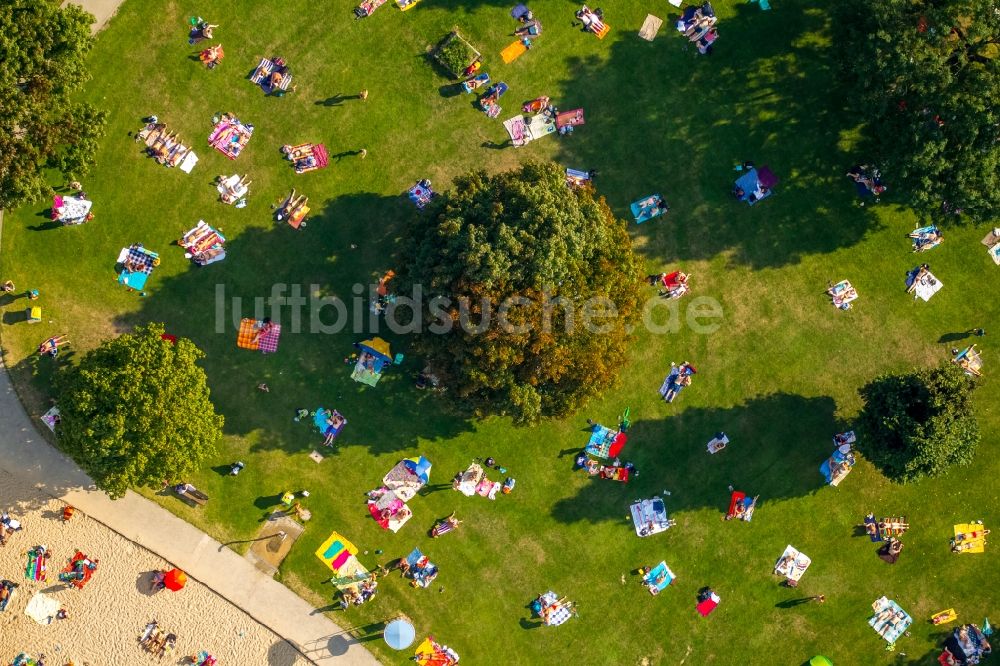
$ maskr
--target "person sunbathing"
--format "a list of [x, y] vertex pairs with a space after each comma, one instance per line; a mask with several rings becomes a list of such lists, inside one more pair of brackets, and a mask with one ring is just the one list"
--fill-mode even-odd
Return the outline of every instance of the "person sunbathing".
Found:
[[711, 53], [714, 43], [718, 37], [718, 33], [716, 29], [712, 27], [704, 36], [704, 37], [697, 42], [697, 47], [700, 54], [707, 55]]
[[686, 37], [688, 37], [690, 41], [695, 42], [702, 38], [716, 23], [716, 18], [711, 16], [700, 16], [700, 11], [698, 18], [690, 23], [684, 33]]
[[41, 355], [48, 355], [54, 358], [58, 353], [58, 347], [62, 344], [68, 344], [68, 335], [62, 334], [45, 340], [39, 347], [37, 352]]
[[540, 34], [542, 27], [540, 23], [536, 21], [531, 21], [526, 23], [521, 27], [517, 28], [514, 32], [514, 36], [534, 36]]
[[327, 430], [325, 440], [324, 442], [325, 446], [331, 446], [339, 432], [339, 428], [347, 422], [339, 413], [334, 412], [332, 417], [326, 419]]
[[211, 66], [218, 63], [221, 59], [220, 57], [221, 53], [221, 44], [209, 47], [201, 52], [199, 56], [200, 60], [207, 66]]
[[251, 344], [258, 345], [262, 337], [270, 332], [275, 327], [270, 318], [266, 317], [262, 321], [261, 325], [251, 340]]
[[605, 25], [600, 14], [591, 10], [585, 5], [574, 15], [582, 22], [585, 31], [597, 33], [601, 32], [605, 29]]

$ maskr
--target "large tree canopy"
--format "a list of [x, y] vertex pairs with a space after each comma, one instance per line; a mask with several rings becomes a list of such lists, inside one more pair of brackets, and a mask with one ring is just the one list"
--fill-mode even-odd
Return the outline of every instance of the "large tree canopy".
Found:
[[962, 211], [977, 220], [1000, 214], [1000, 39], [1000, 18], [995, 0], [843, 0], [835, 4], [840, 53], [849, 89], [848, 101], [860, 115], [887, 178], [904, 189], [908, 199], [929, 214]]
[[91, 45], [90, 25], [95, 18], [73, 3], [61, 8], [58, 0], [0, 0], [0, 208], [11, 208], [37, 200], [51, 191], [43, 175], [43, 168], [54, 168], [69, 176], [77, 177], [85, 173], [93, 161], [98, 139], [104, 132], [105, 114], [86, 103], [74, 101], [72, 95], [90, 79], [85, 64], [85, 57]]
[[971, 463], [980, 439], [977, 422], [972, 411], [972, 393], [976, 384], [955, 365], [948, 365], [901, 375], [884, 375], [863, 387], [860, 394], [865, 404], [861, 414], [859, 447], [888, 477], [901, 482], [913, 481], [922, 477], [940, 475], [951, 465]]
[[569, 189], [558, 165], [533, 163], [495, 176], [478, 171], [458, 179], [453, 190], [438, 199], [415, 223], [400, 277], [405, 294], [418, 284], [423, 293], [424, 328], [416, 343], [436, 374], [461, 402], [481, 413], [508, 414], [520, 422], [569, 412], [583, 400], [614, 383], [624, 359], [629, 326], [638, 311], [639, 265], [623, 222], [615, 218], [603, 199], [596, 199], [590, 189]]
[[175, 344], [163, 339], [163, 325], [152, 324], [104, 343], [86, 355], [78, 366], [66, 368], [58, 378], [59, 405], [62, 417], [59, 433], [60, 446], [89, 473], [99, 487], [113, 497], [121, 497], [128, 488], [136, 486], [159, 487], [162, 481], [180, 480], [207, 461], [222, 435], [223, 418], [216, 414], [209, 395], [205, 373], [195, 362], [204, 355], [189, 339], [178, 339]]

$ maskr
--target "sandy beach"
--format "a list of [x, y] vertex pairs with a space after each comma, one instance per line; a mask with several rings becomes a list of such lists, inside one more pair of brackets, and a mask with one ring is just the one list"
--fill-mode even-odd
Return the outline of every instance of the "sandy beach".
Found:
[[[179, 592], [164, 590], [151, 595], [150, 580], [153, 572], [172, 568], [169, 563], [78, 511], [69, 522], [62, 522], [63, 504], [7, 473], [0, 470], [0, 507], [22, 523], [23, 529], [10, 536], [6, 546], [0, 548], [0, 577], [19, 585], [5, 612], [0, 613], [0, 663], [8, 664], [21, 652], [46, 655], [46, 666], [132, 664], [181, 664], [186, 657], [204, 650], [216, 656], [219, 664], [294, 666], [310, 663], [284, 640], [193, 579]], [[84, 589], [68, 588], [57, 576], [77, 550], [100, 562]], [[160, 659], [144, 651], [138, 640], [147, 624], [154, 618], [165, 632], [177, 634], [176, 651]], [[24, 614], [29, 600], [39, 591], [54, 598], [67, 613], [66, 619], [55, 619], [43, 626]], [[43, 543], [51, 554], [46, 582], [25, 579], [27, 551]]]

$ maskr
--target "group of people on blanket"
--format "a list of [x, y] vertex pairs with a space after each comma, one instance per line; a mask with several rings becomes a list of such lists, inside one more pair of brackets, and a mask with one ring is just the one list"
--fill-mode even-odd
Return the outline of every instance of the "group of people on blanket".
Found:
[[714, 10], [709, 2], [705, 2], [701, 7], [688, 7], [681, 16], [676, 25], [677, 30], [682, 33], [692, 42], [696, 44], [699, 54], [710, 55], [718, 35], [716, 26], [717, 20]]

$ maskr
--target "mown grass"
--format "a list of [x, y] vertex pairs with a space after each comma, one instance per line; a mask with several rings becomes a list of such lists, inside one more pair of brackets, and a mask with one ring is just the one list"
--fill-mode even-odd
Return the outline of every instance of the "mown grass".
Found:
[[[385, 663], [403, 663], [378, 640], [377, 623], [402, 611], [472, 663], [687, 664], [797, 664], [820, 652], [839, 664], [931, 663], [944, 631], [925, 622], [932, 612], [954, 606], [965, 621], [981, 621], [995, 606], [996, 555], [956, 556], [947, 550], [952, 523], [973, 519], [998, 524], [996, 383], [991, 379], [997, 273], [979, 242], [983, 229], [955, 228], [941, 247], [917, 258], [904, 237], [915, 222], [903, 196], [874, 208], [858, 208], [843, 172], [859, 159], [856, 121], [833, 72], [826, 11], [794, 0], [763, 14], [753, 5], [719, 2], [722, 36], [712, 57], [698, 57], [668, 25], [652, 44], [634, 36], [648, 11], [666, 18], [666, 4], [648, 8], [615, 0], [602, 4], [613, 32], [602, 42], [570, 26], [574, 5], [548, 0], [531, 5], [546, 27], [535, 48], [508, 67], [498, 60], [513, 28], [506, 3], [427, 0], [403, 15], [388, 4], [365, 21], [352, 20], [350, 3], [286, 2], [277, 7], [233, 0], [211, 4], [227, 60], [213, 72], [200, 67], [185, 39], [186, 17], [209, 9], [192, 2], [145, 3], [129, 0], [96, 44], [87, 96], [110, 111], [109, 132], [85, 185], [98, 217], [85, 227], [49, 229], [43, 203], [6, 215], [1, 274], [41, 292], [46, 321], [34, 327], [14, 322], [25, 301], [5, 304], [5, 358], [31, 411], [46, 408], [53, 363], [31, 355], [46, 334], [69, 332], [76, 354], [137, 323], [154, 319], [198, 343], [227, 432], [216, 463], [191, 480], [215, 499], [196, 511], [167, 496], [153, 498], [224, 541], [252, 537], [282, 490], [309, 488], [313, 519], [282, 568], [280, 577], [322, 608], [332, 603], [322, 566], [311, 553], [335, 529], [360, 545], [369, 566], [421, 546], [443, 570], [433, 589], [416, 590], [391, 577], [371, 604], [333, 617], [362, 636]], [[456, 414], [449, 403], [411, 388], [421, 360], [409, 357], [373, 390], [352, 382], [343, 359], [364, 333], [284, 333], [279, 354], [264, 356], [235, 349], [231, 323], [216, 333], [216, 285], [243, 299], [245, 313], [278, 282], [349, 299], [352, 287], [391, 268], [413, 209], [401, 193], [418, 178], [430, 177], [440, 189], [468, 168], [504, 169], [526, 159], [550, 159], [575, 168], [598, 168], [597, 189], [624, 218], [630, 200], [659, 191], [672, 203], [670, 216], [630, 229], [650, 273], [680, 267], [693, 275], [694, 295], [717, 299], [726, 314], [717, 332], [700, 335], [684, 324], [689, 300], [680, 302], [678, 330], [655, 334], [640, 326], [619, 387], [567, 419], [516, 429], [503, 419], [472, 420]], [[982, 343], [988, 373], [976, 398], [985, 442], [974, 466], [910, 486], [894, 486], [863, 461], [839, 488], [823, 487], [818, 471], [834, 432], [848, 428], [859, 407], [857, 388], [879, 373], [942, 362], [958, 334], [978, 325], [989, 331]], [[588, 122], [572, 136], [509, 149], [500, 121], [488, 120], [427, 61], [427, 49], [454, 27], [482, 52], [492, 76], [509, 84], [502, 121], [524, 101], [545, 93], [564, 109], [584, 106]], [[418, 454], [433, 460], [432, 484], [444, 483], [474, 457], [494, 456], [517, 480], [516, 491], [495, 501], [464, 497], [445, 487], [413, 500], [414, 520], [397, 535], [381, 531], [367, 515], [363, 496], [399, 458]], [[625, 455], [641, 472], [628, 486], [591, 480], [570, 470], [588, 416], [608, 424], [628, 405], [635, 423]], [[142, 155], [128, 134], [153, 112], [200, 149], [201, 161], [191, 175], [163, 169]], [[866, 512], [907, 515], [912, 525], [900, 563], [886, 566], [855, 528]], [[164, 257], [144, 297], [121, 290], [111, 269], [119, 248], [138, 240]], [[733, 164], [748, 159], [769, 164], [782, 179], [775, 196], [751, 209], [728, 199]], [[222, 228], [230, 240], [226, 261], [198, 270], [171, 243], [200, 218]], [[321, 437], [292, 419], [295, 407], [339, 408], [350, 420], [335, 452], [318, 465], [306, 457]], [[235, 164], [205, 146], [213, 112], [230, 110], [257, 127], [250, 145]], [[897, 600], [917, 621], [893, 654], [866, 624], [870, 602], [883, 593]], [[637, 539], [626, 517], [629, 502], [666, 490], [676, 529], [649, 539]], [[345, 155], [320, 172], [297, 176], [277, 151], [282, 144], [322, 140], [333, 154], [366, 148], [367, 159]], [[287, 58], [299, 89], [283, 99], [267, 98], [245, 79], [261, 55]], [[525, 605], [549, 587], [579, 602], [580, 618], [556, 629], [535, 628]], [[293, 187], [309, 195], [315, 214], [300, 232], [272, 224], [270, 206]], [[789, 542], [814, 560], [798, 591], [779, 587], [770, 566]], [[213, 177], [238, 171], [252, 175], [250, 205], [239, 211], [215, 202]], [[903, 294], [903, 273], [925, 259], [946, 287], [928, 304]], [[696, 383], [669, 407], [655, 393], [670, 360], [696, 364]], [[731, 484], [762, 497], [751, 525], [720, 522]], [[679, 575], [676, 584], [652, 599], [629, 572], [662, 559]], [[829, 281], [851, 278], [862, 297], [850, 312], [835, 311], [822, 293]], [[707, 620], [694, 614], [695, 592], [711, 584], [724, 599]], [[457, 511], [465, 525], [433, 543], [424, 534], [436, 518]], [[828, 603], [784, 610], [778, 603], [810, 594], [826, 594]], [[728, 431], [733, 444], [714, 457], [703, 446], [717, 430]], [[327, 107], [320, 101], [365, 89], [370, 98]], [[237, 479], [219, 473], [234, 458], [249, 464]], [[388, 335], [396, 351], [408, 352], [406, 338]]]

